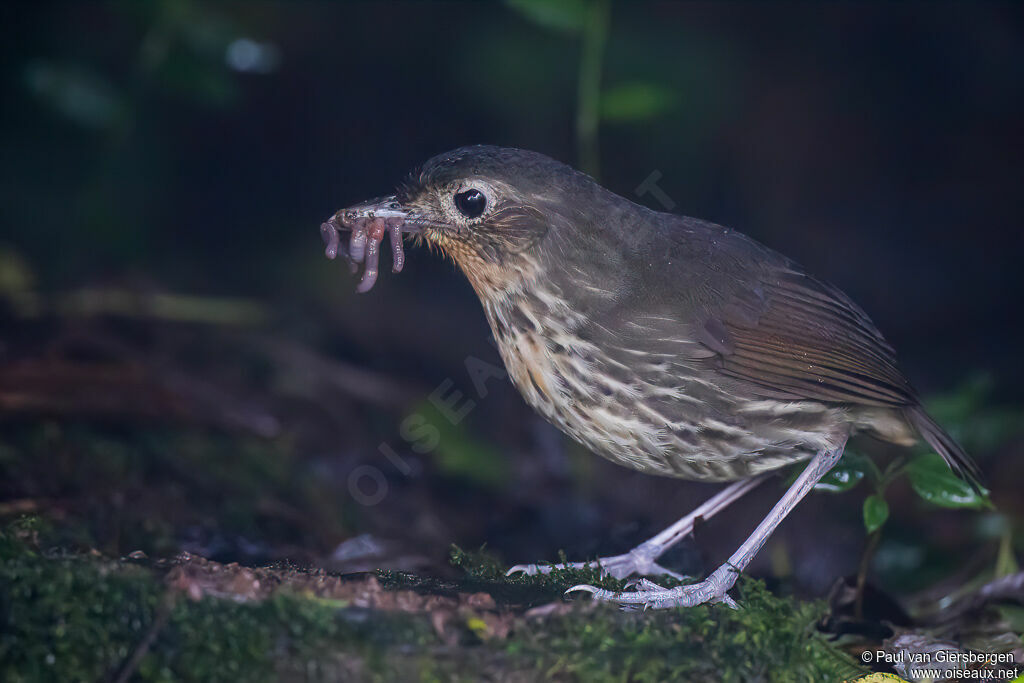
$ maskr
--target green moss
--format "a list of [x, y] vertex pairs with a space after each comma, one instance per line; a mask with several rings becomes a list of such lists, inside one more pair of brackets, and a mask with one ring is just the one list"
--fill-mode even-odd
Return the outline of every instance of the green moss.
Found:
[[[743, 578], [739, 586], [742, 610], [732, 610], [723, 606], [703, 606], [687, 609], [626, 613], [613, 606], [599, 606], [592, 611], [573, 610], [568, 614], [544, 620], [524, 620], [501, 647], [508, 658], [503, 665], [511, 670], [528, 671], [534, 676], [590, 681], [733, 680], [801, 681], [844, 680], [866, 672], [856, 662], [830, 644], [814, 627], [826, 609], [822, 603], [802, 603], [770, 594], [761, 582]], [[620, 590], [626, 582], [599, 576], [595, 570], [557, 569], [546, 575], [505, 577], [506, 568], [485, 551], [465, 551], [453, 545], [450, 561], [467, 573], [461, 581], [441, 582], [408, 575], [390, 574], [390, 586], [433, 592], [489, 592], [499, 602], [533, 605], [559, 600], [567, 587], [581, 583], [589, 583]]]
[[22, 544], [12, 531], [0, 535], [0, 635], [0, 681], [39, 681], [43, 680], [86, 681], [100, 680], [109, 675], [120, 661], [129, 656], [134, 643], [140, 641], [160, 599], [161, 588], [147, 571], [127, 567], [114, 574], [111, 566], [76, 558], [46, 557]]
[[[520, 572], [506, 577], [507, 568], [483, 548], [476, 551], [466, 551], [453, 545], [450, 551], [450, 562], [465, 571], [469, 580], [477, 582], [482, 586], [493, 585], [516, 586], [538, 590], [547, 597], [561, 595], [568, 588], [578, 584], [585, 583], [612, 590], [621, 590], [627, 582], [604, 575], [596, 568], [558, 568], [553, 566], [547, 574], [528, 575]], [[568, 564], [564, 553], [560, 553], [558, 564]]]
[[854, 661], [833, 647], [813, 628], [824, 607], [814, 603], [801, 604], [769, 594], [760, 581], [744, 580], [740, 587], [741, 610], [734, 610], [719, 605], [628, 614], [606, 605], [588, 614], [568, 614], [520, 631], [506, 646], [517, 655], [535, 659], [543, 675], [590, 681], [620, 680], [641, 681], [685, 680], [692, 681], [751, 680], [782, 681], [845, 680], [862, 672]]
[[[457, 580], [449, 580], [422, 577], [404, 572], [378, 571], [377, 576], [385, 587], [393, 590], [404, 589], [430, 594], [451, 595], [482, 592], [489, 593], [497, 603], [530, 607], [559, 600], [568, 588], [577, 584], [586, 583], [613, 590], [621, 590], [627, 582], [602, 575], [596, 569], [554, 569], [550, 573], [531, 576], [522, 573], [506, 576], [507, 568], [485, 550], [467, 551], [453, 545], [450, 551], [450, 564], [465, 571], [465, 576]], [[559, 562], [567, 561], [561, 557]]]
[[726, 680], [840, 680], [860, 673], [856, 664], [819, 636], [813, 627], [824, 606], [772, 596], [758, 581], [741, 581], [739, 612], [719, 606], [629, 614], [608, 606], [572, 609], [563, 615], [534, 620], [521, 616], [522, 605], [557, 600], [567, 585], [596, 579], [592, 572], [562, 571], [539, 577], [504, 577], [504, 568], [484, 553], [453, 550], [453, 562], [467, 571], [464, 580], [445, 582], [398, 574], [386, 575], [390, 586], [446, 595], [484, 590], [500, 599], [497, 614], [513, 626], [507, 638], [488, 638], [474, 630], [473, 615], [462, 615], [439, 636], [430, 613], [382, 612], [292, 593], [280, 593], [259, 603], [205, 597], [195, 602], [169, 590], [154, 569], [138, 564], [110, 561], [96, 555], [66, 555], [41, 552], [34, 539], [46, 530], [30, 519], [0, 530], [0, 680], [13, 682], [42, 680], [89, 681], [114, 677], [148, 636], [153, 636], [131, 679], [140, 681], [383, 680], [449, 681], [511, 678], [595, 681]]
[[[576, 612], [542, 621], [526, 622], [505, 645], [506, 652], [520, 661], [530, 661], [539, 675], [589, 681], [736, 680], [839, 680], [863, 673], [857, 663], [830, 645], [814, 628], [826, 608], [821, 603], [802, 603], [770, 594], [761, 582], [743, 578], [740, 583], [741, 610], [708, 605], [687, 609], [626, 613], [613, 606], [602, 606], [585, 614]], [[620, 591], [626, 582], [599, 576], [595, 570], [557, 569], [546, 575], [505, 577], [506, 568], [484, 551], [468, 552], [453, 546], [450, 561], [467, 572], [467, 583], [497, 596], [514, 587], [539, 602], [559, 599], [566, 588], [582, 582]], [[662, 585], [677, 585], [665, 576]]]
[[166, 586], [147, 568], [85, 556], [49, 556], [34, 550], [26, 540], [25, 524], [0, 532], [0, 680], [13, 682], [49, 680], [72, 681], [104, 680], [116, 674], [146, 637], [162, 605], [170, 604], [169, 616], [139, 664], [134, 680], [255, 681], [276, 679], [279, 672], [327, 666], [329, 652], [334, 656], [343, 652], [368, 663], [387, 661], [378, 654], [399, 645], [431, 643], [435, 638], [427, 620], [398, 613], [374, 614], [300, 596], [280, 595], [262, 602], [246, 603], [215, 599], [191, 601], [179, 596], [169, 603]]

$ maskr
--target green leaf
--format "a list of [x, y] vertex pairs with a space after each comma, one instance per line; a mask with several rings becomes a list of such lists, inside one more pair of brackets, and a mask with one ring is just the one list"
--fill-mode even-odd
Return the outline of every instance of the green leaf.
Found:
[[889, 515], [889, 507], [885, 499], [875, 493], [865, 499], [863, 506], [863, 516], [865, 527], [868, 533], [873, 533], [882, 527], [887, 520]]
[[930, 453], [914, 458], [906, 468], [912, 487], [922, 499], [939, 506], [949, 508], [971, 508], [975, 509], [991, 507], [987, 490], [975, 491], [970, 484], [956, 476], [937, 453]]
[[584, 25], [587, 12], [587, 7], [584, 0], [506, 0], [507, 5], [528, 19], [545, 28], [558, 31], [575, 33], [581, 31]]
[[632, 122], [649, 120], [671, 109], [677, 102], [676, 93], [669, 87], [657, 84], [643, 82], [623, 83], [609, 88], [601, 96], [601, 115], [604, 120], [614, 122]]
[[825, 475], [813, 488], [817, 491], [822, 491], [832, 493], [839, 493], [847, 491], [856, 486], [870, 471], [871, 463], [863, 456], [848, 451], [836, 466]]

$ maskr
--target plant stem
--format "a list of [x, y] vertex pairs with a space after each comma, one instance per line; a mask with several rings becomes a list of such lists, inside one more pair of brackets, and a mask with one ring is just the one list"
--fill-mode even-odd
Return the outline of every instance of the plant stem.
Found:
[[598, 180], [600, 164], [598, 134], [600, 115], [600, 103], [601, 79], [605, 47], [607, 39], [610, 10], [610, 0], [593, 0], [588, 4], [586, 19], [583, 29], [581, 59], [578, 82], [577, 105], [577, 151], [581, 170]]
[[863, 618], [863, 600], [867, 577], [871, 566], [872, 561], [881, 537], [881, 527], [870, 534], [867, 540], [860, 564], [857, 577], [854, 613], [855, 618], [859, 620]]

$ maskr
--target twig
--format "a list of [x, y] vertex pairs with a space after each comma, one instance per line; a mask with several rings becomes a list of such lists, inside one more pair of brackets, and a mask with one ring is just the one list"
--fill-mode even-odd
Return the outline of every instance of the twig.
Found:
[[160, 633], [165, 627], [169, 619], [176, 601], [176, 592], [168, 589], [161, 601], [153, 621], [131, 655], [122, 666], [119, 673], [112, 683], [126, 683], [137, 670], [143, 659]]

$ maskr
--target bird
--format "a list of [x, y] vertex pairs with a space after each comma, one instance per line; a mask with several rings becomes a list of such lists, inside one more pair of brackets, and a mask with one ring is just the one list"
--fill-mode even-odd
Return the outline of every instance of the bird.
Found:
[[[511, 381], [532, 408], [570, 437], [609, 461], [649, 474], [728, 485], [681, 520], [625, 554], [596, 560], [596, 567], [613, 576], [676, 574], [656, 562], [663, 552], [690, 533], [697, 518], [708, 519], [752, 490], [774, 470], [797, 463], [807, 463], [779, 501], [731, 557], [702, 581], [667, 588], [643, 577], [619, 592], [584, 584], [568, 589], [625, 606], [663, 608], [715, 603], [738, 606], [728, 592], [776, 527], [841, 457], [849, 437], [863, 433], [904, 447], [926, 440], [957, 475], [978, 487], [982, 474], [964, 450], [923, 408], [919, 397], [898, 366], [894, 351], [865, 312], [838, 288], [808, 273], [803, 267], [742, 233], [710, 222], [647, 208], [605, 189], [589, 176], [538, 152], [475, 144], [437, 155], [418, 168], [392, 194], [342, 209], [321, 226], [330, 256], [345, 252], [351, 264], [366, 264], [361, 292], [376, 279], [377, 247], [386, 231], [392, 234], [396, 270], [402, 266], [401, 235], [409, 235], [454, 261], [479, 298]], [[510, 572], [538, 573], [554, 565], [514, 566]], [[349, 247], [339, 243], [338, 231], [352, 230]]]

